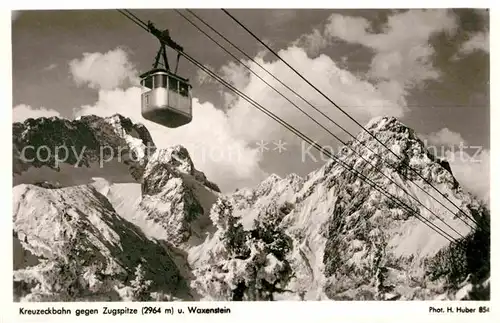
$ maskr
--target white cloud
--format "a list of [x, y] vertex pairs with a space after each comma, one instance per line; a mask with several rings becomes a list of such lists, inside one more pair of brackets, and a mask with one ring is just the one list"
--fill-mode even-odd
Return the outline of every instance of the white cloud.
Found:
[[[202, 85], [207, 84], [217, 84], [218, 82], [209, 76], [207, 73], [200, 69], [197, 70], [196, 79], [198, 83], [198, 84]], [[216, 70], [211, 66], [209, 64], [205, 64], [205, 67], [212, 71]]]
[[436, 145], [440, 145], [453, 146], [462, 144], [466, 146], [466, 142], [460, 133], [454, 132], [447, 128], [443, 128], [438, 131], [422, 137], [431, 143]]
[[127, 53], [122, 48], [117, 48], [104, 53], [84, 53], [82, 59], [74, 59], [69, 62], [70, 71], [77, 85], [82, 85], [86, 84], [91, 88], [109, 90], [114, 89], [122, 85], [127, 81], [133, 84], [138, 84], [137, 72], [134, 66], [129, 62]]
[[434, 50], [429, 43], [430, 37], [439, 32], [455, 32], [457, 25], [455, 17], [446, 10], [412, 10], [396, 13], [388, 17], [388, 22], [383, 27], [383, 33], [374, 33], [370, 32], [371, 22], [362, 17], [345, 16], [338, 14], [331, 14], [321, 36], [317, 31], [304, 38], [315, 40], [308, 42], [316, 47], [321, 46], [325, 47], [337, 39], [362, 45], [373, 50], [375, 54], [371, 63], [371, 68], [368, 75], [378, 81], [382, 91], [396, 102], [405, 103], [403, 98], [407, 93], [407, 91], [425, 81], [439, 78], [439, 73], [433, 66], [431, 61]]
[[439, 78], [439, 72], [433, 67], [431, 59], [435, 49], [429, 44], [430, 37], [439, 32], [453, 32], [457, 25], [455, 17], [445, 10], [409, 10], [402, 13], [397, 13], [388, 17], [388, 21], [384, 28], [384, 32], [376, 34], [368, 32], [369, 22], [363, 18], [354, 18], [348, 19], [338, 15], [331, 15], [330, 24], [326, 26], [325, 33], [332, 37], [337, 37], [348, 42], [361, 44], [375, 50], [375, 55], [372, 60], [369, 75], [375, 78], [399, 84], [401, 86], [393, 87], [395, 91], [393, 96], [406, 95], [406, 91], [425, 81]]
[[459, 56], [464, 55], [468, 55], [472, 53], [477, 50], [482, 51], [489, 54], [490, 50], [489, 42], [490, 36], [489, 32], [478, 32], [465, 42], [461, 46], [458, 53]]
[[472, 152], [472, 155], [465, 152], [456, 151], [447, 153], [447, 159], [449, 162], [453, 173], [458, 182], [467, 190], [487, 203], [490, 203], [490, 150], [481, 150], [476, 152]]
[[[309, 58], [304, 49], [293, 46], [279, 52], [280, 55], [300, 72], [311, 82], [358, 120], [364, 123], [375, 116], [388, 115], [399, 117], [403, 115], [405, 108], [397, 105], [370, 83], [360, 79], [348, 71], [341, 68], [327, 56], [321, 55], [313, 59]], [[236, 83], [240, 90], [272, 112], [314, 139], [328, 138], [330, 144], [333, 139], [327, 132], [319, 127], [280, 95], [263, 83], [259, 78], [240, 67], [234, 68], [235, 64], [228, 64], [222, 70], [224, 78]], [[270, 140], [285, 138], [289, 140], [296, 140], [295, 136], [258, 110], [239, 97], [228, 113], [235, 134], [247, 141]], [[350, 121], [330, 103], [281, 62], [276, 60], [265, 62], [260, 58], [256, 58], [257, 62], [309, 101], [321, 111], [335, 121], [353, 131], [360, 131]], [[339, 132], [338, 128], [331, 123], [253, 63], [248, 61], [249, 66], [264, 79], [289, 98], [298, 106], [320, 122], [333, 132]]]
[[[222, 74], [225, 80], [230, 83], [235, 87], [240, 90], [248, 85], [250, 81], [250, 72], [243, 66], [232, 61], [230, 62], [220, 68], [220, 71], [219, 75]], [[225, 101], [226, 105], [231, 106], [238, 99], [238, 95], [231, 91], [222, 91]]]
[[303, 35], [298, 39], [292, 43], [294, 46], [301, 47], [305, 48], [310, 55], [314, 56], [318, 54], [324, 48], [328, 45], [328, 41], [318, 29], [314, 29], [312, 33], [307, 34]]
[[[405, 97], [411, 89], [440, 76], [431, 61], [435, 50], [429, 45], [430, 37], [439, 32], [454, 32], [457, 25], [455, 17], [447, 10], [410, 10], [389, 16], [382, 33], [372, 33], [370, 20], [360, 17], [343, 16], [338, 14], [331, 15], [322, 33], [316, 29], [311, 33], [301, 37], [290, 47], [281, 51], [280, 55], [352, 116], [362, 123], [376, 116], [389, 115], [401, 118], [407, 110]], [[315, 139], [331, 139], [324, 130], [316, 125], [288, 102], [239, 65], [231, 63], [220, 69], [223, 75], [246, 94], [273, 112]], [[233, 108], [228, 112], [236, 133], [247, 141], [264, 139], [268, 140], [284, 136], [287, 131], [282, 129], [278, 124], [251, 106], [242, 99], [238, 99], [232, 104]], [[306, 53], [316, 52], [338, 40], [359, 44], [374, 52], [368, 76], [377, 83], [370, 83], [362, 76], [354, 75], [323, 54], [312, 60]], [[280, 79], [307, 99], [327, 115], [353, 132], [360, 130], [331, 104], [279, 61], [264, 61], [258, 57], [257, 61]], [[332, 131], [339, 132], [337, 128], [306, 104], [279, 84], [254, 64], [247, 63], [260, 75]]]
[[200, 104], [197, 99], [193, 99], [193, 120], [190, 124], [174, 129], [170, 129], [143, 119], [140, 111], [141, 101], [141, 88], [134, 87], [124, 90], [119, 89], [99, 91], [98, 101], [92, 106], [88, 105], [75, 112], [75, 116], [91, 114], [102, 116], [109, 116], [117, 113], [130, 118], [135, 122], [142, 122], [150, 132], [156, 145], [161, 148], [165, 148], [178, 144], [185, 146], [190, 153], [197, 169], [203, 171], [210, 179], [218, 184], [222, 189], [231, 190], [237, 187], [252, 185], [256, 184], [267, 175], [259, 168], [260, 155], [256, 150], [248, 147], [245, 141], [235, 137], [230, 126], [230, 120], [222, 111], [218, 110], [210, 103]]
[[13, 122], [22, 122], [29, 118], [51, 117], [53, 116], [60, 117], [60, 113], [58, 111], [51, 109], [47, 109], [43, 107], [36, 109], [24, 104], [21, 104], [14, 107], [12, 112], [13, 116]]
[[[475, 147], [468, 144], [460, 133], [454, 132], [447, 128], [443, 128], [436, 132], [426, 135], [421, 135], [421, 138], [427, 141], [427, 148], [438, 157], [446, 159], [449, 163], [453, 174], [459, 183], [468, 191], [480, 198], [489, 204], [490, 180], [490, 151], [480, 147]], [[469, 153], [465, 151], [465, 148], [470, 148]]]
[[344, 16], [339, 14], [333, 14], [328, 18], [328, 22], [325, 26], [324, 35], [330, 42], [332, 37], [336, 37], [350, 43], [358, 43], [363, 44], [369, 35], [367, 31], [370, 26], [370, 22], [366, 19], [361, 17]]
[[57, 66], [57, 64], [51, 64], [43, 68], [44, 71], [49, 71], [55, 69]]

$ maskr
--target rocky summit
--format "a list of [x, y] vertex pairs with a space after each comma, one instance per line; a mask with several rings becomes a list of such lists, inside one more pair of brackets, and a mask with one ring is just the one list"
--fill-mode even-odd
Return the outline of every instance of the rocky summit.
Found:
[[[256, 187], [225, 194], [194, 165], [187, 150], [182, 145], [158, 150], [145, 127], [119, 115], [106, 118], [86, 115], [77, 120], [50, 118], [30, 119], [13, 125], [13, 180], [14, 300], [19, 301], [71, 301], [280, 300], [489, 300], [490, 255], [489, 210], [484, 203], [465, 191], [454, 177], [448, 164], [432, 155], [413, 130], [391, 117], [375, 118], [365, 126], [378, 140], [363, 131], [332, 159], [304, 178], [292, 174], [282, 178], [273, 174]], [[379, 141], [395, 153], [388, 153]]]

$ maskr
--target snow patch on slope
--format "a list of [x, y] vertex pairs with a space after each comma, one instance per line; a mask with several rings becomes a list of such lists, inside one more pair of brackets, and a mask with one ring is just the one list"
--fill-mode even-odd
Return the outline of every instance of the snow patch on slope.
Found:
[[[143, 267], [145, 277], [154, 283], [151, 291], [167, 291], [173, 294], [186, 294], [185, 284], [167, 249], [158, 242], [147, 238], [137, 227], [119, 217], [108, 201], [91, 186], [79, 186], [57, 189], [49, 189], [23, 184], [13, 188], [14, 198], [14, 230], [23, 248], [40, 259], [38, 264], [17, 269], [14, 273], [16, 296], [22, 300], [40, 301], [63, 300], [119, 300], [117, 289], [124, 288], [131, 283], [138, 265]], [[15, 264], [22, 261], [14, 259]]]
[[[382, 149], [378, 142], [363, 132], [357, 138], [369, 149], [356, 142], [351, 142], [338, 153], [339, 159], [363, 174], [386, 192], [399, 198], [408, 208], [392, 200], [332, 160], [303, 179], [293, 174], [283, 178], [273, 174], [254, 189], [246, 188], [225, 196], [194, 166], [187, 150], [182, 146], [146, 151], [149, 135], [143, 126], [135, 125], [120, 117], [102, 119], [90, 116], [75, 122], [62, 121], [56, 118], [14, 125], [15, 150], [47, 137], [48, 142], [59, 143], [59, 137], [82, 139], [81, 131], [87, 134], [83, 142], [92, 144], [93, 152], [85, 156], [86, 173], [79, 175], [70, 162], [57, 170], [45, 164], [27, 165], [14, 160], [15, 177], [34, 172], [36, 185], [17, 185], [14, 189], [14, 224], [16, 297], [26, 300], [97, 299], [173, 299], [175, 294], [183, 299], [222, 300], [266, 300], [461, 299], [485, 294], [490, 285], [480, 280], [489, 274], [482, 256], [487, 253], [488, 237], [470, 222], [472, 228], [460, 220], [455, 204], [468, 215], [488, 225], [489, 214], [477, 200], [462, 191], [449, 168], [429, 153], [413, 131], [393, 118], [376, 118], [369, 123], [368, 129], [395, 152], [396, 157]], [[90, 167], [96, 163], [95, 153], [103, 143], [115, 147], [122, 145], [137, 151], [138, 160], [113, 166], [105, 171]], [[460, 244], [470, 254], [479, 254], [475, 261], [416, 218], [413, 211], [452, 234], [467, 236]], [[405, 164], [409, 164], [450, 199], [453, 204], [437, 193], [423, 180], [408, 170]], [[436, 213], [459, 233], [452, 232], [432, 213]], [[55, 125], [63, 127], [64, 136], [54, 136]], [[60, 268], [70, 268], [69, 275]]]

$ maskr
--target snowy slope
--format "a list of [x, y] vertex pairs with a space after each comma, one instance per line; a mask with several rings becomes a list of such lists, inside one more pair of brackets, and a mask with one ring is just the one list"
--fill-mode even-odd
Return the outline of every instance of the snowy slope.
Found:
[[[256, 220], [266, 226], [265, 216], [272, 215], [272, 225], [287, 239], [293, 241], [285, 257], [293, 272], [273, 298], [298, 299], [415, 299], [454, 298], [454, 293], [471, 272], [479, 268], [489, 268], [489, 234], [476, 230], [476, 224], [468, 219], [419, 177], [406, 170], [402, 161], [384, 151], [375, 139], [362, 132], [357, 138], [374, 152], [356, 142], [352, 143], [337, 156], [345, 163], [363, 174], [390, 195], [386, 196], [343, 167], [340, 162], [331, 161], [302, 180], [293, 175], [283, 179], [272, 176], [254, 190], [242, 190], [226, 199], [231, 208], [218, 206], [213, 212], [236, 218], [230, 228], [220, 229], [213, 238], [198, 248], [191, 262], [206, 267], [204, 275], [216, 268], [217, 285], [200, 275], [197, 284], [201, 291], [219, 290], [223, 294], [209, 295], [208, 299], [228, 298], [237, 288], [238, 282], [244, 282], [248, 299], [258, 299], [247, 276], [249, 268], [255, 269], [255, 261], [248, 253], [243, 256], [231, 253], [231, 249], [222, 242], [229, 236], [236, 235], [245, 240], [245, 232], [254, 237], [251, 224]], [[443, 193], [466, 214], [489, 225], [489, 212], [482, 203], [462, 190], [451, 173], [429, 154], [413, 131], [393, 118], [379, 118], [370, 122], [367, 127], [380, 139]], [[417, 218], [416, 214], [450, 234], [452, 238], [464, 240], [457, 247]], [[214, 263], [213, 256], [206, 256], [208, 250], [216, 252], [225, 260]], [[474, 281], [486, 279], [483, 271], [468, 277]], [[234, 269], [229, 269], [227, 262], [236, 262]], [[457, 264], [451, 260], [457, 256], [463, 259]], [[280, 215], [275, 208], [287, 211]], [[262, 260], [261, 266], [272, 265]], [[405, 204], [395, 202], [395, 196]], [[233, 229], [241, 223], [241, 229]]]
[[[132, 124], [129, 119], [117, 115], [109, 118], [86, 116], [74, 121], [55, 118], [30, 119], [22, 123], [13, 123], [15, 157], [13, 161], [14, 191], [14, 221], [13, 225], [15, 253], [14, 261], [16, 289], [15, 299], [28, 301], [123, 299], [141, 300], [176, 297], [187, 299], [192, 298], [182, 275], [185, 265], [174, 245], [204, 231], [211, 223], [207, 216], [203, 216], [203, 207], [209, 209], [220, 189], [195, 168], [185, 148], [179, 146], [157, 151], [147, 130], [141, 125]], [[32, 152], [41, 147], [66, 147], [76, 153], [56, 167], [54, 158], [40, 161], [40, 156], [26, 154], [32, 161], [23, 160], [21, 153], [24, 147], [33, 147]], [[149, 281], [151, 285], [145, 293], [141, 290]]]
[[[14, 224], [16, 297], [26, 300], [49, 299], [65, 300], [106, 298], [110, 299], [146, 299], [171, 298], [206, 300], [359, 300], [366, 299], [387, 300], [483, 298], [489, 294], [489, 234], [458, 212], [455, 205], [481, 225], [489, 228], [489, 212], [482, 202], [462, 190], [445, 163], [430, 155], [413, 131], [393, 118], [375, 118], [367, 126], [377, 137], [401, 157], [403, 161], [388, 153], [373, 138], [362, 132], [357, 137], [368, 149], [356, 142], [349, 143], [337, 156], [342, 162], [332, 160], [304, 178], [292, 174], [283, 179], [274, 174], [254, 188], [246, 188], [225, 196], [194, 166], [187, 150], [180, 146], [163, 149], [146, 149], [154, 144], [145, 128], [117, 115], [111, 118], [84, 117], [80, 120], [38, 119], [14, 125], [14, 147], [19, 151], [28, 145], [72, 143], [90, 147], [83, 155], [87, 166], [77, 167], [70, 161], [58, 169], [47, 163], [14, 161]], [[105, 145], [138, 151], [135, 159], [118, 159], [101, 169], [96, 153]], [[73, 252], [74, 248], [90, 248], [105, 256], [86, 262], [86, 252]], [[72, 295], [64, 294], [62, 286], [54, 286], [54, 276], [70, 286], [80, 286]], [[425, 221], [442, 229], [458, 242], [452, 243], [425, 225]], [[423, 177], [454, 203], [448, 201], [423, 180], [405, 167], [405, 163], [412, 165]], [[68, 277], [54, 267], [82, 262]], [[373, 181], [374, 187], [342, 167], [343, 162]], [[103, 283], [96, 283], [91, 273], [96, 267]], [[134, 255], [134, 248], [141, 248], [142, 263]], [[55, 223], [56, 230], [49, 230], [48, 223]]]
[[132, 284], [137, 266], [141, 266], [144, 271], [145, 279], [152, 281], [150, 293], [160, 291], [173, 295], [186, 292], [183, 280], [167, 249], [160, 243], [149, 239], [135, 226], [118, 216], [109, 202], [91, 186], [79, 186], [56, 189], [41, 188], [33, 185], [20, 184], [14, 188], [14, 233], [26, 254], [37, 257], [37, 264], [27, 267], [22, 265], [22, 259], [14, 259], [15, 263], [20, 263], [14, 273], [14, 278], [17, 297], [32, 301], [74, 300], [83, 299], [119, 300], [122, 292]]
[[145, 168], [141, 184], [133, 183], [113, 183], [103, 178], [96, 178], [91, 184], [107, 197], [120, 216], [140, 226], [147, 235], [159, 239], [165, 239], [176, 245], [187, 243], [192, 243], [197, 240], [213, 227], [212, 223], [208, 217], [208, 212], [220, 193], [217, 185], [209, 181], [202, 172], [196, 170], [186, 149], [180, 146], [176, 146], [168, 149], [158, 149], [151, 155]]

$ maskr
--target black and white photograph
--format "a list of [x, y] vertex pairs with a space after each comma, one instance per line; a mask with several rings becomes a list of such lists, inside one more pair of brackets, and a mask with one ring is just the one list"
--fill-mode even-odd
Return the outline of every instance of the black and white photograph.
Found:
[[12, 180], [13, 302], [188, 302], [265, 301], [397, 301], [489, 301], [490, 293], [490, 10], [482, 8], [402, 9], [154, 8], [55, 10], [12, 10]]

